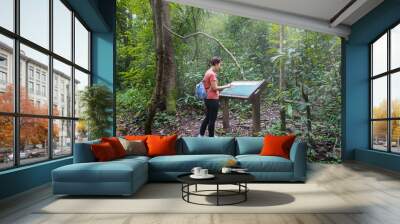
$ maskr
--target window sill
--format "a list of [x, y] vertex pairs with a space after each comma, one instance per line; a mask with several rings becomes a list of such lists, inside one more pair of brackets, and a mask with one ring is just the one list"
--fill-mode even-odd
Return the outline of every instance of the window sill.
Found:
[[73, 158], [73, 156], [66, 156], [68, 157], [63, 157], [58, 159], [54, 159], [45, 161], [32, 164], [26, 165], [19, 167], [11, 168], [6, 170], [0, 171], [0, 176], [8, 174], [25, 170], [33, 168], [38, 167], [45, 165], [48, 165], [54, 163], [65, 161]]

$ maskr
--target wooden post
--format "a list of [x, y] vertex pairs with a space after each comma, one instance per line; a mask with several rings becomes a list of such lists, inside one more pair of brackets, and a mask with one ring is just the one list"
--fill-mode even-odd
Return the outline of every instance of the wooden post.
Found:
[[257, 95], [254, 95], [251, 101], [252, 101], [252, 112], [253, 128], [252, 133], [253, 131], [253, 135], [257, 135], [260, 130], [260, 94], [255, 94]]
[[223, 112], [223, 128], [226, 133], [229, 132], [230, 132], [229, 115], [229, 99], [226, 97], [222, 97], [221, 100]]

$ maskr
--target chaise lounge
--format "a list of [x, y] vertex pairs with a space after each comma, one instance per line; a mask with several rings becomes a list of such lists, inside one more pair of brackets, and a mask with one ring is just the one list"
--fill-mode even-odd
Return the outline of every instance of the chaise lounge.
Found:
[[257, 182], [304, 182], [306, 178], [306, 144], [298, 140], [293, 143], [290, 152], [290, 159], [274, 156], [264, 156], [258, 155], [263, 145], [263, 137], [225, 137], [211, 138], [183, 137], [177, 140], [176, 149], [177, 155], [159, 156], [153, 158], [145, 156], [127, 156], [121, 159], [104, 162], [97, 162], [91, 150], [91, 144], [100, 143], [96, 141], [75, 144], [74, 163], [52, 170], [53, 194], [80, 195], [132, 195], [143, 185], [148, 182], [176, 181], [178, 175], [190, 172], [192, 168], [198, 166], [206, 168], [213, 172], [217, 172], [231, 160], [236, 160], [242, 168], [247, 168], [250, 173], [254, 175]]

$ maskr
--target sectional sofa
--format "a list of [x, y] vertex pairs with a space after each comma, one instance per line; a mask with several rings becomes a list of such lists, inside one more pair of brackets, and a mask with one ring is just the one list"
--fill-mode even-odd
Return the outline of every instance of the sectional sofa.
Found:
[[52, 171], [52, 185], [54, 194], [81, 195], [132, 195], [142, 186], [149, 181], [154, 182], [175, 181], [178, 175], [189, 172], [194, 167], [199, 166], [208, 169], [212, 172], [217, 172], [231, 159], [236, 160], [241, 167], [246, 169], [256, 177], [256, 181], [263, 182], [304, 182], [306, 178], [306, 143], [296, 140], [292, 146], [290, 153], [290, 159], [272, 156], [259, 156], [263, 143], [263, 137], [219, 137], [215, 138], [201, 137], [185, 137], [177, 139], [177, 155], [159, 156], [151, 158], [146, 156], [128, 156], [121, 159], [105, 162], [96, 162], [90, 146], [100, 141], [94, 141], [76, 144], [72, 164], [60, 167]]

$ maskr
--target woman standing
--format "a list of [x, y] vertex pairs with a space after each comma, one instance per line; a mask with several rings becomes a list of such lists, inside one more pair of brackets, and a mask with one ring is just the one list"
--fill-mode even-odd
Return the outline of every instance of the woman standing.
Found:
[[214, 137], [215, 124], [218, 112], [219, 104], [219, 91], [220, 91], [231, 86], [230, 84], [223, 86], [218, 86], [217, 72], [221, 69], [221, 65], [222, 61], [219, 57], [213, 57], [209, 64], [210, 68], [206, 72], [203, 79], [203, 83], [207, 93], [207, 98], [205, 99], [206, 113], [205, 119], [203, 121], [200, 128], [200, 137], [204, 136], [207, 126], [208, 126], [209, 137]]

